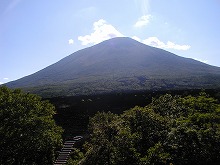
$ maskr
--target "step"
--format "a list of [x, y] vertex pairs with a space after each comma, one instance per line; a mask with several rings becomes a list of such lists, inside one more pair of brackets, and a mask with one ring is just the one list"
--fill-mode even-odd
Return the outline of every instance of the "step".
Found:
[[73, 140], [68, 140], [64, 142], [64, 146], [63, 147], [59, 153], [59, 155], [54, 163], [54, 165], [61, 165], [66, 164], [70, 156], [70, 154], [72, 150], [73, 145], [79, 140], [83, 138], [82, 136], [76, 136], [71, 139]]

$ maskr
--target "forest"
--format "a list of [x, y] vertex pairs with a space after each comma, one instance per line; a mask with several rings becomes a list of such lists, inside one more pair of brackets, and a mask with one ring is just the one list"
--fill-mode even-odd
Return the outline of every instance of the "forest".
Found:
[[145, 91], [137, 93], [116, 93], [101, 95], [80, 96], [70, 97], [42, 98], [36, 95], [25, 93], [20, 90], [12, 90], [5, 87], [0, 87], [0, 121], [1, 125], [0, 134], [2, 140], [0, 144], [1, 155], [0, 160], [0, 164], [52, 164], [56, 158], [58, 152], [62, 146], [62, 141], [72, 136], [80, 135], [85, 138], [80, 144], [76, 145], [67, 164], [98, 165], [104, 164], [108, 165], [115, 164], [178, 164], [182, 165], [187, 164], [212, 164], [216, 165], [220, 163], [220, 90], [203, 90], [199, 89], [195, 90], [157, 91]]
[[90, 118], [88, 129], [89, 131], [89, 137], [87, 141], [83, 146], [83, 152], [75, 151], [74, 156], [79, 155], [68, 162], [71, 164], [135, 164], [207, 164], [220, 164], [220, 106], [219, 101], [211, 97], [204, 92], [200, 92], [197, 96], [193, 96], [189, 95], [184, 97], [178, 96], [173, 96], [169, 94], [162, 95], [157, 98], [153, 98], [151, 103], [144, 107], [137, 106], [125, 111], [121, 114], [118, 115], [110, 112], [97, 112], [94, 117]]

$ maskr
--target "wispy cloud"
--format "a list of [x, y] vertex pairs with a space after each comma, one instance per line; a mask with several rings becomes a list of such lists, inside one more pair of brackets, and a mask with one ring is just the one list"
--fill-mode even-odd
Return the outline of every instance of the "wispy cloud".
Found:
[[141, 9], [142, 7], [142, 13], [144, 14], [148, 13], [150, 9], [150, 5], [149, 0], [141, 0], [142, 2]]
[[169, 41], [166, 43], [165, 43], [161, 41], [156, 37], [150, 37], [146, 39], [142, 40], [136, 36], [133, 36], [135, 37], [131, 37], [134, 39], [147, 45], [148, 45], [159, 48], [166, 49], [184, 50], [186, 50], [190, 49], [191, 46], [189, 45], [182, 45], [176, 44], [170, 41]]
[[4, 14], [6, 14], [15, 8], [22, 0], [12, 0], [7, 7], [4, 12]]
[[6, 78], [1, 78], [2, 82], [1, 80], [0, 85], [8, 82], [9, 80], [9, 78], [5, 77]]
[[79, 36], [78, 39], [79, 40], [81, 41], [82, 45], [92, 44], [96, 44], [108, 39], [116, 37], [123, 37], [124, 35], [119, 32], [115, 27], [110, 24], [108, 24], [105, 20], [101, 19], [99, 21], [95, 22], [94, 21], [93, 28], [94, 32], [88, 35], [83, 36]]
[[150, 7], [150, 0], [134, 0], [135, 3], [138, 8], [138, 10], [142, 12], [143, 15], [147, 15], [145, 14], [149, 13]]
[[78, 17], [83, 18], [81, 19], [85, 18], [88, 18], [89, 16], [89, 18], [93, 16], [97, 13], [97, 8], [93, 6], [88, 6], [90, 7], [83, 8], [77, 11], [76, 11], [75, 15]]
[[140, 28], [147, 25], [149, 23], [152, 16], [150, 15], [143, 15], [143, 17], [142, 15], [134, 25], [134, 27], [139, 28]]

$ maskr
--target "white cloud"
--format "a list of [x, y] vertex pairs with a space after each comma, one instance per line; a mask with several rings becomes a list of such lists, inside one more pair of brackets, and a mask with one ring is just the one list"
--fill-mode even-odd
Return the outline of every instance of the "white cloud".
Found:
[[208, 60], [204, 60], [196, 58], [192, 58], [195, 60], [208, 64]]
[[[108, 24], [105, 20], [101, 19], [98, 21], [93, 23], [93, 29], [94, 31], [90, 34], [83, 36], [79, 36], [78, 39], [81, 43], [82, 45], [95, 44], [96, 44], [108, 39], [118, 37], [124, 37], [124, 35], [118, 31], [115, 27], [110, 24]], [[136, 40], [145, 44], [148, 45], [159, 48], [166, 49], [186, 50], [187, 50], [191, 47], [188, 45], [179, 45], [169, 41], [166, 43], [165, 43], [161, 41], [156, 37], [150, 37], [146, 39], [142, 40], [138, 37], [137, 36], [133, 36], [132, 39]], [[69, 41], [69, 45], [73, 41], [71, 38]], [[148, 15], [149, 17], [151, 16], [149, 15]]]
[[74, 44], [74, 40], [73, 39], [69, 39], [68, 42], [70, 44]]
[[149, 45], [155, 47], [161, 48], [165, 48], [165, 44], [162, 42], [156, 37], [150, 37], [142, 41], [144, 44]]
[[2, 78], [5, 80], [9, 80], [9, 78]]
[[168, 41], [166, 45], [166, 48], [169, 48], [179, 50], [187, 50], [192, 46], [188, 45], [179, 45], [172, 42]]
[[94, 32], [88, 35], [83, 36], [79, 36], [78, 39], [79, 40], [82, 42], [82, 45], [92, 44], [96, 44], [108, 39], [116, 37], [123, 37], [124, 35], [122, 34], [117, 30], [112, 25], [107, 23], [105, 20], [101, 19], [99, 21], [95, 22], [94, 21], [93, 28]]
[[0, 82], [0, 85], [4, 83], [2, 82]]
[[141, 39], [136, 36], [134, 36], [131, 38], [137, 41], [141, 42]]
[[143, 15], [143, 16], [138, 19], [138, 20], [134, 25], [134, 27], [139, 28], [145, 26], [150, 22], [151, 16], [152, 15]]
[[192, 46], [188, 45], [179, 45], [174, 43], [170, 41], [169, 40], [166, 44], [158, 39], [157, 37], [150, 37], [142, 41], [144, 44], [159, 48], [171, 49], [182, 50], [187, 50]]

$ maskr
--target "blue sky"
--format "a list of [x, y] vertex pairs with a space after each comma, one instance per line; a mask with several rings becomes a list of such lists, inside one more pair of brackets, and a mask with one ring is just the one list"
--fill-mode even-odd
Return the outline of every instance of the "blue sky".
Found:
[[50, 65], [76, 51], [93, 45], [110, 38], [124, 36], [133, 38], [145, 44], [161, 48], [169, 51], [181, 56], [196, 59], [206, 63], [220, 67], [220, 0], [77, 0], [0, 0], [0, 84], [15, 80], [33, 73]]

